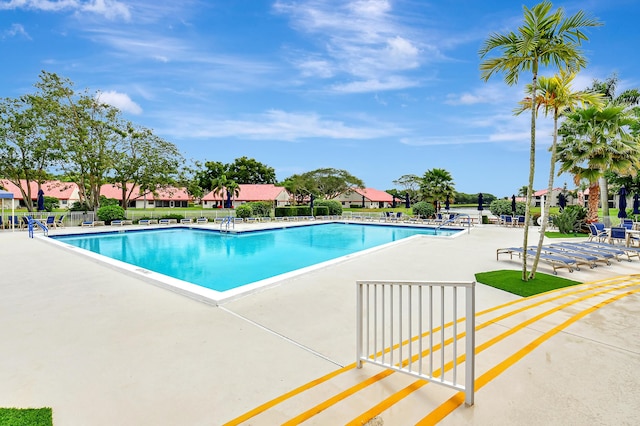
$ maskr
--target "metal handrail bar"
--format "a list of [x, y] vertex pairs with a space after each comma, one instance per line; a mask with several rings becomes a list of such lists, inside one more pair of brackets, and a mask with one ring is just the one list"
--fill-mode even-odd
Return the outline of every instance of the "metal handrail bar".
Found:
[[[363, 361], [465, 392], [465, 405], [474, 405], [475, 355], [475, 282], [401, 281], [357, 281], [357, 367], [362, 369]], [[464, 303], [465, 318], [458, 318], [458, 303]], [[464, 362], [464, 380], [459, 380], [459, 371]], [[464, 321], [464, 332], [458, 333], [458, 325]], [[464, 289], [464, 301], [458, 298], [460, 289]], [[459, 342], [464, 338], [464, 346]], [[458, 354], [462, 348], [464, 354]]]

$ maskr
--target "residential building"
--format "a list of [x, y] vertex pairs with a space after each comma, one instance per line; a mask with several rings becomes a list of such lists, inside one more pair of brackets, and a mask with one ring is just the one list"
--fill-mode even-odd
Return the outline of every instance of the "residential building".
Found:
[[[239, 184], [239, 194], [231, 196], [231, 207], [234, 208], [247, 202], [266, 201], [274, 202], [274, 207], [282, 207], [290, 204], [291, 196], [287, 190], [283, 187], [277, 186], [273, 184]], [[202, 199], [202, 208], [218, 208], [227, 207], [228, 197], [226, 190], [216, 194], [212, 191], [206, 194]]]

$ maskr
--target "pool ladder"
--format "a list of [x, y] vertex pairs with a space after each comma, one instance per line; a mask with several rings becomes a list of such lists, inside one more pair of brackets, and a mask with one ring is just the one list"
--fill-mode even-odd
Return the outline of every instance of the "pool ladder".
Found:
[[230, 230], [230, 228], [235, 228], [235, 221], [233, 217], [229, 216], [224, 218], [223, 219], [220, 226], [220, 232], [227, 232], [227, 234]]

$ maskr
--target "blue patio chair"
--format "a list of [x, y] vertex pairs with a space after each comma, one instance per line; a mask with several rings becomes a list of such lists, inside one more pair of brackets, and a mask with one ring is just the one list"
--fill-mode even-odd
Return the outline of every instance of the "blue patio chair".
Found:
[[520, 215], [516, 217], [516, 222], [515, 220], [514, 226], [517, 226], [524, 227], [525, 223], [525, 216]]
[[48, 216], [46, 220], [45, 225], [50, 228], [53, 227], [55, 227], [55, 216]]
[[505, 215], [504, 218], [504, 223], [502, 223], [506, 226], [513, 226], [514, 222], [513, 221], [513, 217], [509, 215]]
[[608, 238], [608, 234], [604, 228], [604, 224], [595, 222], [588, 224], [590, 230], [590, 234], [588, 238], [589, 241], [593, 241], [594, 239], [600, 242], [604, 241]]
[[64, 227], [64, 220], [65, 216], [63, 213], [55, 222], [55, 227]]
[[612, 245], [616, 243], [616, 241], [621, 242], [626, 245], [627, 241], [626, 228], [622, 227], [612, 227], [611, 230], [609, 237], [609, 241]]

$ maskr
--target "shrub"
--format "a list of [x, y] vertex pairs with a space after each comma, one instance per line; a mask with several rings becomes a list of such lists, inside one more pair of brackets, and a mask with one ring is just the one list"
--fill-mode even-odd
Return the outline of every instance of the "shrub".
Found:
[[60, 204], [58, 198], [46, 196], [44, 198], [44, 205], [45, 211], [50, 212], [51, 212], [55, 209], [59, 208]]
[[249, 202], [241, 205], [236, 208], [236, 217], [243, 218], [253, 217], [253, 211], [252, 207]]
[[327, 207], [329, 211], [328, 215], [342, 215], [343, 210], [340, 202], [333, 200], [315, 200], [314, 202], [314, 206], [317, 207], [325, 206]]
[[99, 208], [97, 212], [97, 216], [99, 220], [104, 221], [108, 224], [113, 220], [124, 219], [126, 218], [124, 209], [122, 207], [115, 205], [110, 205], [112, 206], [107, 206]]
[[100, 207], [103, 207], [117, 205], [115, 206], [120, 205], [120, 203], [117, 199], [109, 198], [105, 197], [104, 195], [100, 195], [99, 199], [99, 203]]
[[317, 206], [319, 207], [314, 206], [314, 215], [317, 216], [329, 216], [329, 210], [327, 206]]
[[250, 206], [253, 212], [253, 216], [258, 217], [267, 217], [271, 216], [272, 202], [266, 201], [260, 201], [256, 202], [249, 202], [245, 204]]
[[433, 205], [429, 203], [423, 201], [416, 203], [412, 207], [412, 211], [414, 216], [418, 216], [424, 219], [431, 217], [435, 214], [435, 209]]
[[179, 222], [182, 218], [183, 220], [184, 216], [180, 214], [173, 213], [171, 214], [166, 214], [160, 217], [160, 219], [174, 219], [178, 221]]
[[[492, 201], [489, 207], [490, 212], [495, 216], [506, 215], [512, 215], [512, 209], [511, 200], [503, 199], [497, 199]], [[516, 202], [516, 208], [515, 215], [524, 215], [526, 208], [526, 204], [522, 202]]]
[[81, 202], [79, 202], [77, 201], [72, 204], [70, 208], [70, 211], [89, 211], [92, 209], [90, 209], [85, 201]]
[[552, 216], [553, 224], [559, 228], [559, 232], [566, 234], [579, 232], [588, 229], [585, 219], [586, 219], [587, 212], [584, 207], [576, 205], [572, 205], [566, 207], [560, 214]]

